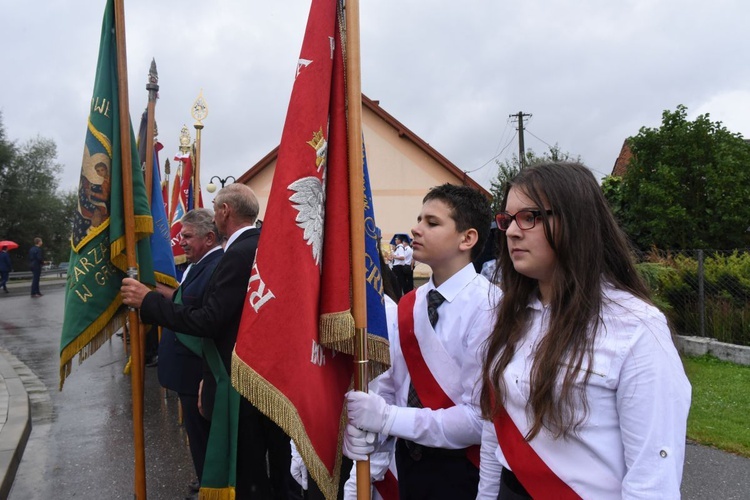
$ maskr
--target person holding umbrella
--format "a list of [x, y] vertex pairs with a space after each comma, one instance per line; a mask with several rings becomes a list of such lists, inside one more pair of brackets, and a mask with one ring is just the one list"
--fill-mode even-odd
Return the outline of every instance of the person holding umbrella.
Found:
[[13, 270], [12, 267], [12, 263], [8, 251], [8, 247], [7, 242], [1, 242], [3, 243], [0, 250], [0, 285], [5, 293], [9, 293], [6, 285], [9, 277], [9, 273]]

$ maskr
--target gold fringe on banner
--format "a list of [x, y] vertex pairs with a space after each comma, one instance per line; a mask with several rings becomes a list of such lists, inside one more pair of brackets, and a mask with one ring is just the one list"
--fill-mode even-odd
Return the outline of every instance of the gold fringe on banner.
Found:
[[59, 390], [62, 390], [65, 379], [70, 375], [72, 368], [72, 359], [78, 353], [79, 365], [95, 352], [110, 339], [112, 335], [124, 325], [125, 315], [124, 311], [117, 312], [123, 302], [119, 295], [101, 315], [72, 342], [64, 348], [60, 354], [60, 377]]
[[[326, 347], [355, 357], [356, 351], [354, 334], [355, 330], [354, 321], [349, 309], [348, 310], [343, 312], [325, 314], [321, 315], [319, 323], [321, 344]], [[368, 332], [368, 356], [371, 379], [385, 372], [390, 365], [389, 341], [377, 335]]]
[[[115, 241], [110, 243], [110, 259], [117, 268], [123, 271], [127, 272], [127, 257], [125, 254], [125, 239], [124, 235]], [[135, 233], [136, 241], [143, 239], [153, 233], [153, 221], [151, 215], [135, 215]]]
[[[306, 433], [300, 417], [292, 402], [280, 391], [245, 363], [233, 351], [232, 360], [232, 384], [239, 393], [249, 401], [264, 414], [273, 420], [293, 439], [298, 451], [303, 459], [311, 476], [327, 500], [333, 500], [337, 498], [341, 469], [342, 454], [338, 452], [333, 476], [330, 476], [327, 469], [315, 451], [309, 438]], [[343, 407], [340, 419], [337, 449], [341, 450], [344, 429], [346, 421]]]
[[235, 500], [235, 487], [217, 488], [211, 488], [201, 487], [199, 491], [199, 500]]
[[323, 346], [343, 352], [352, 355], [354, 354], [353, 346], [355, 326], [353, 317], [350, 310], [341, 312], [322, 314], [319, 321], [319, 334], [320, 342]]
[[155, 278], [157, 283], [161, 283], [172, 288], [178, 288], [179, 282], [173, 277], [169, 275], [156, 271], [154, 271]]

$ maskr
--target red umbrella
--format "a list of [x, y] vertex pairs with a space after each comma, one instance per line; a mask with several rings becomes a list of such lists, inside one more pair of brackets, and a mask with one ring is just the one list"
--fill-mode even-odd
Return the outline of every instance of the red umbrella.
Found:
[[8, 240], [3, 240], [1, 241], [0, 242], [0, 249], [4, 248], [2, 247], [7, 247], [8, 250], [13, 250], [18, 248], [19, 246], [18, 244], [12, 241]]

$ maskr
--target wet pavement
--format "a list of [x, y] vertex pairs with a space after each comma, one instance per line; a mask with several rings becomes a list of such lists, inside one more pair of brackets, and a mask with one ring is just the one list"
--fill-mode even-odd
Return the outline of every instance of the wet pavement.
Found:
[[[0, 346], [6, 350], [4, 354], [19, 374], [28, 392], [32, 411], [32, 430], [10, 494], [10, 500], [45, 500], [54, 498], [103, 499], [133, 499], [134, 465], [130, 378], [122, 374], [126, 359], [121, 339], [115, 337], [81, 365], [74, 361], [73, 371], [62, 392], [57, 391], [59, 380], [59, 342], [63, 312], [63, 281], [53, 283], [42, 282], [43, 297], [31, 298], [27, 293], [28, 284], [22, 289], [11, 287], [11, 294], [0, 296]], [[173, 392], [166, 398], [156, 379], [156, 368], [147, 368], [144, 393], [147, 495], [153, 499], [180, 499], [185, 497], [188, 484], [194, 477], [185, 434], [178, 422], [177, 399]]]
[[[10, 500], [84, 499], [133, 499], [133, 466], [131, 396], [130, 379], [122, 373], [126, 358], [121, 339], [115, 337], [81, 365], [74, 364], [72, 375], [68, 378], [63, 392], [58, 392], [59, 372], [59, 341], [63, 311], [63, 280], [42, 281], [43, 297], [31, 299], [28, 294], [28, 284], [11, 284], [11, 294], [0, 294], [0, 354], [10, 362], [27, 390], [31, 404], [33, 427], [10, 494]], [[146, 368], [144, 414], [148, 499], [184, 499], [187, 483], [194, 478], [184, 432], [177, 422], [177, 399], [173, 393], [166, 398], [156, 379], [156, 368]], [[750, 460], [689, 442], [687, 448], [681, 495], [686, 499], [750, 499]]]

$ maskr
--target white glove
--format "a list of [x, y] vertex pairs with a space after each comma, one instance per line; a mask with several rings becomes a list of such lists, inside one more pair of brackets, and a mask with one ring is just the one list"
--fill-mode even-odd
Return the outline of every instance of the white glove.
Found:
[[351, 424], [347, 424], [346, 431], [344, 436], [343, 451], [344, 455], [355, 461], [368, 461], [368, 455], [374, 451], [374, 443], [376, 434], [361, 430]]
[[351, 424], [360, 429], [387, 435], [393, 422], [389, 417], [392, 412], [392, 409], [381, 396], [372, 392], [368, 393], [353, 390], [348, 392], [346, 395], [348, 419]]
[[291, 459], [290, 472], [295, 480], [304, 490], [308, 490], [308, 472], [303, 460], [296, 447], [293, 441], [291, 441]]

